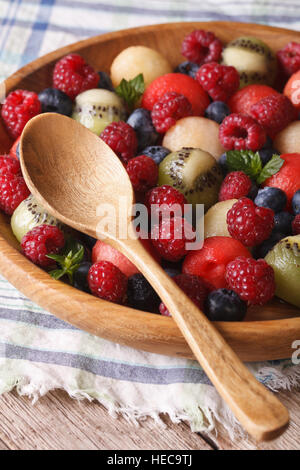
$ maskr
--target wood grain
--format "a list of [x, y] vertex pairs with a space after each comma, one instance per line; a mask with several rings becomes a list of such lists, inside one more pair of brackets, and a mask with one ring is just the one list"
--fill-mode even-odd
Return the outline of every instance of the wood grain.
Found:
[[300, 450], [300, 391], [283, 391], [279, 393], [280, 400], [289, 408], [291, 415], [291, 425], [283, 436], [272, 442], [257, 445], [253, 440], [239, 437], [231, 441], [226, 431], [218, 423], [217, 432], [206, 434], [192, 433], [186, 423], [172, 424], [168, 418], [162, 417], [167, 427], [163, 428], [150, 418], [146, 419], [138, 427], [121, 417], [112, 418], [103, 407], [96, 402], [78, 401], [71, 399], [64, 391], [56, 390], [41, 398], [34, 406], [27, 397], [20, 397], [14, 392], [0, 396], [0, 450], [14, 449], [21, 450], [86, 450], [90, 449], [107, 450], [207, 450], [217, 449], [224, 450]]
[[[114, 305], [94, 298], [61, 283], [51, 280], [49, 276], [21, 256], [18, 251], [18, 245], [10, 229], [8, 218], [0, 214], [0, 232], [1, 272], [23, 293], [61, 318], [81, 328], [113, 341], [149, 351], [185, 357], [194, 357], [192, 352], [175, 323], [172, 319]], [[108, 71], [113, 58], [126, 46], [140, 44], [155, 48], [164, 54], [168, 51], [168, 56], [173, 66], [184, 60], [180, 54], [180, 43], [185, 34], [195, 28], [202, 28], [212, 30], [225, 42], [243, 34], [254, 34], [264, 40], [275, 50], [292, 40], [300, 41], [300, 32], [257, 25], [234, 23], [213, 22], [209, 23], [178, 23], [135, 28], [99, 36], [65, 47], [36, 60], [23, 68], [5, 81], [7, 92], [15, 88], [23, 88], [38, 91], [51, 85], [51, 71], [56, 60], [70, 52], [80, 52], [95, 68]], [[300, 337], [300, 326], [299, 309], [277, 302], [263, 308], [250, 311], [245, 322], [239, 323], [217, 323], [216, 327], [243, 361], [253, 361], [291, 357], [291, 343]], [[11, 141], [5, 132], [0, 121], [0, 152], [8, 151]], [[44, 292], [50, 293], [46, 302]]]

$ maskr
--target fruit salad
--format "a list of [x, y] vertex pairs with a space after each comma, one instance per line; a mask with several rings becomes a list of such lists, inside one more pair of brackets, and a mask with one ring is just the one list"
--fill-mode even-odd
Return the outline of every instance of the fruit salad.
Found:
[[[37, 93], [30, 90], [13, 90], [6, 98], [1, 109], [1, 118], [8, 132], [15, 141], [8, 154], [0, 156], [0, 209], [11, 218], [11, 228], [25, 256], [55, 279], [102, 299], [157, 314], [172, 316], [152, 287], [132, 262], [105, 242], [72, 230], [53, 217], [38, 203], [28, 189], [19, 165], [19, 142], [23, 128], [32, 117], [45, 112], [59, 113], [74, 119], [101, 138], [118, 156], [126, 169], [137, 200], [145, 205], [149, 215], [156, 215], [156, 221], [141, 241], [149, 252], [190, 299], [213, 321], [243, 321], [250, 305], [264, 305], [275, 296], [300, 308], [300, 67], [300, 44], [291, 42], [275, 53], [267, 44], [255, 37], [238, 37], [225, 45], [212, 31], [194, 30], [183, 39], [180, 52], [185, 60], [175, 66], [157, 50], [140, 45], [125, 48], [115, 57], [109, 71], [98, 71], [81, 56], [73, 53], [61, 58], [52, 69], [52, 86]], [[189, 249], [187, 241], [195, 237], [195, 224], [188, 221], [183, 210], [188, 204], [193, 218], [198, 205], [204, 206], [204, 242], [198, 249]], [[176, 208], [168, 221], [160, 211], [161, 207]], [[184, 226], [184, 237], [177, 236]]]

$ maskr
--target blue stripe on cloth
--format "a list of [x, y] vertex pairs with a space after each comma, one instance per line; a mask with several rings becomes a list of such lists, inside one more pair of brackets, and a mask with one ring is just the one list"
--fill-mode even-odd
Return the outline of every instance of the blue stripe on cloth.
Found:
[[52, 7], [55, 3], [55, 0], [40, 0], [40, 3], [37, 15], [35, 21], [32, 26], [32, 30], [24, 51], [21, 65], [23, 65], [27, 62], [36, 58], [39, 54], [45, 32], [47, 29]]
[[[17, 11], [22, 1], [23, 0], [17, 0], [16, 4], [15, 5], [15, 0], [11, 0], [10, 4], [10, 8], [9, 8], [7, 17], [3, 20], [2, 27], [7, 26], [7, 29], [2, 40], [0, 44], [0, 52], [4, 49], [9, 33], [11, 27], [16, 24], [16, 19]], [[13, 7], [15, 7], [14, 13], [13, 14], [11, 18], [9, 18], [11, 12]]]
[[0, 309], [0, 320], [6, 320], [19, 322], [29, 324], [40, 327], [50, 329], [62, 329], [75, 330], [80, 331], [75, 327], [65, 322], [54, 316], [46, 314], [35, 312], [31, 310], [24, 310], [26, 309], [16, 310], [10, 309], [8, 310]]
[[211, 385], [211, 383], [203, 371], [195, 368], [179, 368], [161, 369], [153, 367], [137, 366], [133, 366], [123, 363], [119, 363], [94, 359], [83, 355], [61, 352], [46, 351], [18, 346], [13, 344], [4, 343], [0, 343], [0, 357], [4, 357], [10, 359], [26, 360], [32, 362], [37, 362], [64, 366], [86, 371], [96, 375], [118, 380], [160, 385], [164, 385], [178, 383], [190, 383]]

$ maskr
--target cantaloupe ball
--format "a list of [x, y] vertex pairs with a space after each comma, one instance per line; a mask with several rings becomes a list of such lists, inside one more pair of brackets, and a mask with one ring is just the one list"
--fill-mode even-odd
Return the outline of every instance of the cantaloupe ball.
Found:
[[172, 72], [172, 67], [166, 58], [156, 50], [143, 46], [132, 46], [123, 50], [114, 60], [111, 66], [111, 78], [114, 86], [116, 87], [124, 77], [127, 80], [132, 79], [142, 72], [144, 78], [145, 86], [149, 85], [153, 80], [162, 75]]
[[218, 160], [225, 151], [219, 140], [219, 126], [216, 122], [203, 117], [196, 117], [192, 116], [178, 120], [177, 123], [168, 130], [164, 137], [162, 145], [171, 150], [172, 151], [176, 151], [184, 147], [199, 148], [210, 153], [212, 155]]
[[237, 199], [229, 199], [231, 200], [222, 201], [217, 203], [210, 208], [207, 212], [204, 217], [204, 237], [207, 238], [214, 236], [224, 236], [229, 237], [231, 236], [228, 231], [226, 218], [228, 212], [237, 201]]
[[290, 123], [287, 127], [277, 134], [274, 140], [274, 146], [281, 154], [290, 153], [300, 153], [300, 121], [295, 121]]

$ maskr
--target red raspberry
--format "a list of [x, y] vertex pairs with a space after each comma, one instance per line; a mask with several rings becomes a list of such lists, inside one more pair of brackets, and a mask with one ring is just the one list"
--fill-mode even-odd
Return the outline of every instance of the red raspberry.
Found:
[[251, 84], [237, 91], [228, 101], [228, 105], [232, 113], [245, 114], [250, 114], [250, 110], [252, 105], [256, 103], [262, 99], [273, 94], [277, 94], [278, 92], [272, 88], [266, 85], [258, 84]]
[[275, 294], [275, 284], [273, 268], [267, 264], [265, 260], [261, 259], [257, 260], [241, 256], [232, 261], [227, 265], [225, 277], [229, 287], [239, 295], [241, 299], [251, 304], [255, 304], [262, 305], [268, 302]]
[[55, 88], [57, 88], [68, 95], [73, 100], [76, 96], [84, 91], [95, 88], [97, 88], [99, 80], [99, 76], [91, 66], [85, 62], [85, 61], [79, 54], [69, 54], [58, 61], [54, 67], [53, 76], [53, 84]]
[[41, 112], [41, 105], [36, 93], [24, 90], [15, 90], [8, 95], [3, 104], [1, 112], [2, 118], [6, 126], [13, 138], [16, 138], [20, 136], [27, 122], [33, 117]]
[[274, 138], [276, 134], [282, 130], [291, 122], [297, 118], [297, 112], [288, 97], [278, 93], [269, 96], [262, 99], [251, 107], [250, 113], [253, 118], [257, 120], [271, 138]]
[[154, 226], [151, 232], [151, 240], [154, 247], [158, 252], [162, 258], [171, 261], [178, 261], [187, 254], [186, 244], [195, 240], [195, 235], [192, 226], [183, 218], [177, 216], [175, 217], [162, 220], [159, 225]]
[[135, 156], [137, 149], [138, 142], [136, 134], [134, 130], [130, 125], [123, 121], [113, 122], [104, 129], [100, 135], [100, 137], [119, 157], [121, 159], [126, 163]]
[[238, 114], [231, 114], [225, 118], [221, 124], [219, 130], [219, 137], [221, 142], [225, 149], [230, 150], [244, 150], [246, 149], [255, 151], [262, 147], [266, 140], [266, 135], [263, 129], [252, 117]]
[[286, 76], [290, 76], [296, 72], [300, 69], [300, 43], [290, 42], [282, 49], [277, 52], [277, 56], [278, 62], [281, 68]]
[[21, 170], [20, 166], [19, 161], [9, 155], [3, 155], [1, 156], [0, 157], [0, 175], [4, 175], [8, 173], [16, 175], [21, 176]]
[[205, 110], [210, 103], [209, 97], [198, 82], [191, 77], [180, 73], [169, 73], [155, 79], [146, 89], [142, 99], [142, 107], [143, 107], [151, 111], [153, 108], [155, 103], [167, 92], [176, 92], [185, 96], [191, 104], [193, 109], [193, 115], [204, 115]]
[[192, 110], [192, 106], [188, 99], [183, 95], [176, 92], [168, 92], [163, 95], [155, 104], [151, 113], [152, 120], [157, 132], [161, 133], [165, 133], [171, 127], [175, 125], [176, 121], [184, 117], [190, 116], [193, 114]]
[[56, 264], [54, 261], [46, 256], [50, 254], [57, 254], [63, 248], [65, 241], [63, 232], [56, 226], [46, 224], [35, 227], [25, 235], [22, 237], [21, 245], [24, 255], [35, 264], [45, 268], [49, 268]]
[[158, 176], [158, 168], [156, 164], [152, 158], [148, 156], [144, 155], [139, 156], [131, 159], [128, 163], [126, 168], [133, 187], [135, 191], [144, 193], [145, 192], [157, 184]]
[[190, 61], [200, 65], [211, 62], [217, 62], [220, 60], [223, 46], [221, 42], [214, 34], [214, 33], [202, 30], [195, 30], [187, 35], [184, 39], [182, 43], [181, 51], [182, 55]]
[[228, 231], [232, 237], [242, 242], [245, 246], [250, 247], [260, 244], [270, 236], [274, 223], [274, 213], [272, 209], [256, 206], [250, 198], [243, 197], [233, 205], [227, 214], [227, 219]]
[[219, 194], [219, 201], [223, 201], [231, 199], [238, 199], [248, 195], [252, 186], [252, 181], [244, 172], [240, 171], [235, 171], [228, 174], [225, 178], [221, 186]]
[[108, 261], [99, 261], [91, 266], [88, 273], [88, 281], [89, 287], [93, 295], [111, 302], [118, 303], [124, 303], [126, 297], [127, 283], [127, 278], [120, 270], [120, 269]]
[[12, 173], [7, 173], [0, 176], [0, 209], [9, 215], [12, 215], [14, 211], [22, 201], [26, 199], [29, 196], [30, 192], [23, 177], [16, 175]]
[[163, 217], [163, 212], [164, 208], [169, 214], [172, 211], [171, 215], [184, 216], [184, 205], [188, 203], [184, 195], [176, 189], [171, 186], [167, 185], [162, 186], [153, 188], [146, 194], [144, 202], [152, 216], [158, 218], [160, 213]]
[[292, 223], [293, 234], [295, 235], [299, 235], [300, 233], [300, 214], [296, 215]]
[[[186, 274], [178, 274], [173, 279], [175, 282], [184, 292], [195, 304], [199, 309], [203, 309], [204, 302], [208, 294], [208, 290], [204, 281], [199, 276]], [[161, 314], [167, 316], [171, 316], [169, 311], [163, 302], [159, 305], [159, 310]]]
[[196, 79], [213, 100], [217, 101], [221, 101], [225, 102], [231, 95], [237, 91], [239, 87], [240, 79], [239, 75], [237, 71], [234, 67], [230, 66], [221, 65], [215, 62], [213, 62], [208, 64], [202, 65], [197, 72]]

